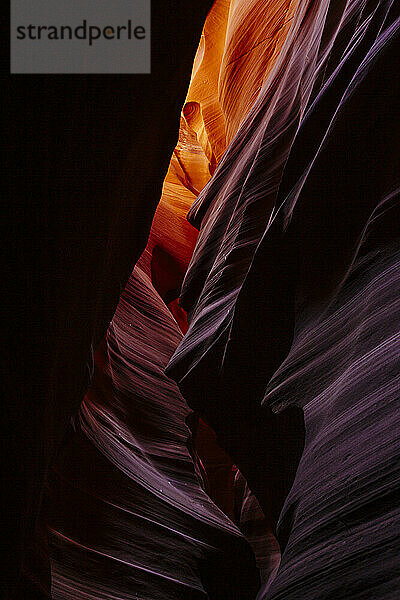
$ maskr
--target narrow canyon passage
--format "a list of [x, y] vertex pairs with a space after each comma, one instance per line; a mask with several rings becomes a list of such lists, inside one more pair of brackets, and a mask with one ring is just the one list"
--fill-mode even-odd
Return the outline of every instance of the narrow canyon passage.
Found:
[[[197, 240], [197, 231], [187, 220], [188, 210], [211, 177], [242, 120], [246, 117], [284, 42], [294, 3], [283, 2], [273, 10], [261, 2], [233, 7], [227, 1], [215, 3], [207, 18], [194, 62], [191, 81], [182, 112], [178, 143], [174, 150], [145, 250], [135, 267], [111, 323], [104, 343], [96, 353], [94, 379], [74, 427], [54, 468], [51, 490], [50, 542], [52, 552], [53, 598], [71, 598], [85, 591], [92, 599], [115, 590], [124, 598], [256, 598], [261, 578], [266, 582], [279, 563], [279, 549], [270, 519], [266, 517], [232, 461], [216, 443], [214, 432], [195, 414], [189, 418], [191, 434], [185, 422], [190, 412], [175, 383], [162, 373], [188, 327], [187, 316], [177, 298]], [[251, 39], [243, 41], [243, 32], [250, 24], [254, 27], [261, 7], [264, 16], [262, 29], [258, 26]], [[247, 69], [251, 74], [240, 94], [236, 88], [237, 78]], [[223, 85], [226, 91], [221, 95], [218, 86]], [[248, 542], [239, 528], [247, 532]], [[254, 41], [266, 38], [262, 45]], [[251, 545], [257, 550], [255, 558]], [[101, 583], [96, 574], [100, 570]]]
[[[189, 25], [176, 49], [161, 23], [173, 23], [175, 17], [156, 3], [153, 38], [161, 34], [168, 54], [159, 48], [154, 59], [160, 79], [154, 88], [143, 79], [143, 99], [129, 89], [102, 100], [102, 90], [85, 83], [97, 109], [95, 125], [104, 113], [104, 134], [116, 156], [110, 172], [101, 136], [92, 142], [98, 150], [89, 176], [67, 165], [72, 174], [61, 213], [68, 211], [78, 174], [92, 205], [71, 213], [74, 223], [42, 250], [45, 265], [57, 243], [66, 270], [49, 267], [48, 298], [56, 326], [44, 352], [31, 354], [47, 366], [40, 406], [32, 421], [37, 430], [44, 414], [51, 435], [37, 443], [48, 458], [38, 461], [21, 495], [30, 537], [20, 543], [23, 584], [9, 599], [106, 600], [395, 600], [399, 594], [398, 564], [400, 455], [398, 398], [400, 386], [400, 241], [398, 81], [400, 7], [390, 0], [215, 0], [192, 10], [186, 2], [174, 30]], [[133, 121], [121, 119], [115, 132], [112, 112], [118, 104], [118, 115], [131, 111]], [[15, 453], [24, 439], [27, 423], [15, 436]], [[54, 273], [59, 277], [60, 289], [53, 292]], [[9, 420], [18, 422], [19, 404]], [[115, 182], [115, 166], [123, 175]], [[102, 168], [104, 181], [95, 180]]]

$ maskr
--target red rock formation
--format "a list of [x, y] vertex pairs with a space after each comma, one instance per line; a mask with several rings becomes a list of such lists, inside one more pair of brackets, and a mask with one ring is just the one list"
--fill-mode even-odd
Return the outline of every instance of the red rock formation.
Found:
[[[165, 366], [180, 340], [177, 325], [184, 333], [187, 328], [186, 316], [177, 299], [197, 238], [197, 231], [186, 219], [189, 209], [214, 172], [229, 142], [248, 113], [278, 55], [287, 34], [294, 2], [228, 2], [224, 0], [215, 3], [206, 21], [194, 63], [191, 81], [182, 113], [178, 142], [172, 156], [145, 250], [132, 275], [109, 329], [105, 350], [97, 355], [95, 382], [82, 408], [80, 429], [112, 464], [109, 477], [115, 469], [144, 487], [151, 517], [158, 522], [158, 487], [162, 490], [161, 497], [169, 505], [170, 519], [176, 520], [181, 510], [194, 510], [195, 498], [201, 491], [195, 487], [181, 489], [191, 475], [182, 473], [177, 454], [184, 438], [165, 441], [177, 428], [184, 437], [185, 409], [173, 384], [149, 376]], [[205, 484], [210, 495], [229, 516], [234, 520], [234, 468], [230, 459], [216, 444], [214, 435], [201, 420], [193, 423], [193, 439], [199, 468], [205, 466]], [[56, 597], [69, 598], [78, 584], [64, 569], [63, 562], [75, 563], [83, 547], [93, 553], [99, 537], [90, 529], [83, 535], [69, 530], [68, 519], [55, 517], [53, 547], [64, 560], [54, 559]], [[204, 591], [219, 598], [247, 597], [252, 587], [242, 568], [236, 565], [237, 578], [236, 591], [217, 582], [229, 576], [222, 573], [204, 584]], [[212, 523], [206, 513], [204, 497], [201, 512], [195, 509], [193, 517], [200, 520], [194, 527], [194, 535], [199, 536], [202, 529], [201, 521], [233, 540], [232, 533], [221, 515]], [[134, 588], [140, 581], [126, 547], [123, 555], [128, 562], [126, 575]], [[107, 569], [107, 556], [117, 557], [105, 537], [101, 543], [102, 568]], [[148, 581], [141, 593], [153, 600], [157, 596], [155, 578]], [[187, 580], [179, 575], [180, 566], [171, 564], [166, 571], [182, 584]], [[150, 351], [132, 355], [130, 349], [143, 344], [141, 335], [147, 339]], [[141, 559], [141, 568], [156, 568], [149, 548], [149, 554]], [[96, 594], [96, 582], [89, 579], [80, 580], [90, 594]], [[180, 489], [181, 499], [177, 505], [168, 492]], [[125, 427], [129, 427], [123, 437], [130, 440], [128, 446], [117, 438]], [[139, 515], [142, 508], [130, 505], [124, 509]], [[262, 521], [260, 508], [255, 504], [255, 520]], [[185, 553], [189, 561], [198, 561], [186, 547]], [[175, 332], [173, 338], [164, 329], [167, 323]], [[210, 558], [206, 552], [201, 561], [210, 567]], [[266, 573], [271, 554], [263, 556]], [[214, 541], [215, 552], [221, 552], [221, 542]], [[267, 535], [273, 535], [265, 522], [262, 531]], [[200, 586], [193, 579], [187, 593], [193, 594], [193, 585]], [[241, 551], [242, 562], [247, 560], [244, 545]], [[225, 548], [225, 561], [233, 560]], [[165, 466], [169, 460], [171, 465], [166, 476]], [[135, 542], [135, 532], [131, 531], [128, 536]], [[169, 392], [161, 393], [161, 386], [167, 386]], [[116, 513], [113, 517], [118, 522], [122, 517]], [[143, 368], [150, 378], [141, 376]], [[145, 432], [137, 428], [146, 423]], [[143, 462], [136, 463], [139, 452]], [[143, 320], [147, 312], [152, 320]], [[115, 433], [106, 433], [110, 426]], [[98, 514], [100, 529], [103, 522]], [[123, 486], [131, 486], [128, 479]], [[101, 492], [95, 480], [93, 484]]]
[[[392, 509], [398, 473], [392, 459], [398, 449], [393, 434], [397, 425], [398, 303], [398, 176], [395, 159], [399, 141], [392, 90], [398, 11], [391, 0], [216, 0], [204, 25], [185, 99], [190, 54], [208, 5], [180, 3], [173, 16], [154, 0], [155, 33], [166, 45], [156, 49], [154, 76], [140, 79], [143, 88], [115, 80], [114, 96], [98, 79], [54, 87], [69, 92], [71, 123], [59, 118], [58, 95], [37, 79], [29, 89], [37, 119], [20, 119], [30, 156], [22, 178], [22, 193], [45, 201], [32, 220], [48, 219], [40, 249], [32, 252], [32, 264], [37, 263], [44, 310], [34, 311], [31, 320], [47, 327], [25, 326], [26, 338], [37, 339], [39, 351], [26, 347], [31, 364], [26, 373], [34, 389], [34, 367], [43, 362], [38, 405], [31, 401], [32, 426], [20, 420], [20, 398], [6, 411], [13, 437], [9, 453], [23, 456], [9, 471], [18, 491], [15, 554], [9, 572], [15, 598], [49, 597], [43, 524], [49, 525], [52, 567], [52, 596], [58, 600], [254, 599], [276, 600], [367, 599], [392, 600], [395, 581], [391, 574], [399, 513]], [[35, 531], [43, 487], [50, 461], [52, 466], [40, 531]], [[91, 386], [66, 436], [68, 422], [91, 376]], [[168, 156], [176, 139], [176, 104], [182, 105], [179, 136], [167, 170]], [[104, 331], [134, 260], [135, 264], [104, 339]], [[16, 93], [19, 110], [27, 98], [23, 82]], [[161, 199], [150, 225], [165, 171]], [[20, 177], [19, 166], [13, 170], [14, 188]], [[13, 335], [9, 348], [22, 346]], [[116, 97], [121, 115], [114, 117]], [[374, 126], [365, 127], [366, 114]]]

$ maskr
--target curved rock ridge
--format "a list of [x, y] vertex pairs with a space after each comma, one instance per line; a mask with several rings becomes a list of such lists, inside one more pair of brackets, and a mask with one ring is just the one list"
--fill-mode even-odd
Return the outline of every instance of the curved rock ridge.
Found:
[[183, 307], [190, 312], [190, 326], [188, 334], [170, 362], [169, 371], [178, 379], [201, 360], [203, 352], [201, 340], [207, 338], [206, 347], [215, 341], [225, 328], [258, 243], [267, 225], [274, 205], [283, 167], [295, 134], [311, 93], [328, 3], [312, 2], [299, 5], [283, 48], [252, 109], [220, 162], [212, 179], [199, 196], [189, 212], [188, 221], [200, 229], [199, 235], [184, 282], [180, 301]]
[[399, 89], [394, 58], [399, 56], [399, 8], [392, 1], [300, 2], [286, 42], [254, 105], [189, 214], [189, 220], [200, 229], [198, 239], [183, 285], [181, 303], [190, 313], [190, 326], [166, 371], [177, 380], [186, 401], [214, 427], [219, 440], [244, 475], [266, 513], [276, 525], [283, 556], [275, 580], [261, 588], [258, 599], [396, 598], [399, 584], [394, 568], [398, 556], [396, 539], [400, 529], [398, 505], [395, 501], [399, 486], [398, 412], [394, 401], [398, 394], [399, 348], [398, 342], [399, 124], [392, 121]]
[[228, 517], [216, 507], [204, 491], [187, 446], [189, 431], [185, 423], [189, 410], [175, 384], [163, 374], [164, 367], [182, 335], [175, 320], [139, 262], [128, 282], [110, 326], [104, 347], [97, 352], [94, 382], [80, 410], [79, 420], [59, 456], [52, 486], [52, 514], [50, 521], [53, 579], [52, 598], [115, 598], [153, 600], [160, 598], [239, 598], [253, 598], [258, 589], [258, 579], [253, 557], [243, 537]]
[[400, 356], [400, 302], [400, 248], [398, 244], [357, 257], [340, 290], [318, 317], [298, 323], [296, 335], [288, 356], [269, 384], [264, 403], [276, 409], [283, 402], [300, 403], [304, 411], [306, 435], [305, 446], [292, 487], [280, 515], [277, 531], [283, 554], [277, 575], [268, 593], [258, 595], [262, 599], [322, 598], [393, 599], [397, 597], [400, 581], [398, 575], [398, 537], [400, 526], [400, 511], [397, 498], [400, 484], [400, 457], [398, 400]]
[[[215, 370], [219, 371], [223, 353], [216, 342], [227, 335], [234, 316], [235, 303], [253, 259], [258, 242], [272, 222], [269, 217], [274, 206], [279, 207], [284, 201], [284, 192], [277, 197], [283, 166], [291, 148], [291, 153], [281, 185], [284, 190], [290, 173], [298, 168], [297, 151], [303, 161], [314, 145], [316, 156], [323, 151], [317, 147], [330, 133], [330, 119], [334, 119], [343, 95], [351, 96], [358, 85], [359, 67], [377, 52], [383, 52], [385, 46], [373, 45], [380, 28], [387, 26], [383, 38], [394, 39], [395, 30], [388, 24], [395, 10], [390, 2], [376, 2], [366, 6], [361, 2], [343, 2], [340, 11], [327, 1], [304, 3], [299, 7], [284, 48], [253, 109], [219, 164], [216, 173], [196, 201], [189, 214], [189, 219], [200, 227], [199, 237], [184, 281], [180, 302], [190, 313], [190, 327], [168, 366], [167, 372], [181, 382], [194, 376], [214, 344], [221, 357]], [[393, 177], [393, 161], [386, 161], [384, 169], [375, 171], [388, 187]], [[268, 363], [259, 377], [260, 388], [255, 400], [261, 395], [267, 369], [274, 370]], [[271, 102], [266, 102], [268, 94], [277, 87], [275, 110], [271, 111]], [[375, 203], [372, 198], [362, 217], [365, 223]], [[322, 209], [316, 216], [316, 221], [327, 217]], [[334, 206], [327, 190], [323, 200]], [[326, 82], [319, 75], [323, 73], [333, 73]], [[254, 142], [254, 137], [265, 140], [261, 146]], [[332, 56], [340, 62], [335, 65], [330, 64]], [[307, 139], [302, 140], [303, 130], [308, 132]], [[392, 144], [394, 135], [386, 132]], [[313, 156], [307, 168], [315, 165]], [[297, 185], [303, 185], [305, 172]], [[325, 168], [329, 170], [329, 161], [324, 161]], [[323, 113], [320, 122], [318, 105]], [[313, 90], [314, 80], [320, 86]], [[387, 118], [387, 110], [379, 118]], [[343, 177], [343, 188], [348, 181]], [[292, 143], [297, 129], [296, 141]], [[359, 230], [364, 226], [361, 220]]]

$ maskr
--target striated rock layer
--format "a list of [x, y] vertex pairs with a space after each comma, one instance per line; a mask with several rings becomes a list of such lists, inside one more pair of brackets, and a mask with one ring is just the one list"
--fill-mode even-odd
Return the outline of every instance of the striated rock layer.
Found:
[[258, 588], [258, 577], [250, 549], [239, 531], [225, 514], [206, 495], [187, 446], [189, 434], [185, 421], [189, 411], [175, 383], [164, 375], [164, 367], [182, 336], [177, 323], [154, 287], [141, 260], [135, 268], [123, 294], [109, 329], [104, 348], [97, 353], [94, 382], [81, 408], [79, 418], [58, 459], [51, 488], [51, 511], [49, 519], [53, 577], [52, 594], [55, 599], [84, 597], [89, 599], [114, 598], [153, 600], [159, 599], [254, 598]]
[[[180, 119], [179, 136], [167, 170], [168, 155], [176, 141], [178, 107], [182, 106], [193, 50], [210, 3], [179, 3], [173, 12], [154, 1], [153, 38], [163, 42], [153, 55], [153, 77], [139, 79], [143, 87], [115, 77], [113, 95], [101, 79], [53, 83], [69, 93], [68, 122], [59, 115], [58, 95], [35, 79], [30, 90], [34, 120], [20, 117], [18, 130], [32, 157], [10, 172], [16, 199], [28, 195], [32, 230], [40, 220], [41, 249], [32, 249], [27, 289], [39, 285], [43, 302], [25, 325], [26, 350], [23, 387], [17, 379], [10, 384], [7, 425], [12, 434], [8, 478], [16, 492], [15, 509], [9, 497], [15, 531], [7, 569], [6, 598], [49, 598], [49, 555], [51, 560], [51, 597], [61, 600], [253, 599], [395, 599], [399, 583], [395, 576], [399, 515], [395, 500], [399, 480], [396, 400], [399, 388], [399, 130], [396, 108], [399, 8], [392, 0], [216, 0], [204, 25]], [[15, 83], [16, 109], [26, 102], [26, 88]], [[31, 424], [21, 418], [30, 397]], [[38, 385], [32, 375], [39, 363], [43, 377]], [[19, 336], [11, 336], [10, 349], [20, 349]], [[150, 225], [166, 171], [160, 201]], [[15, 352], [5, 369], [12, 371]], [[39, 198], [44, 211], [34, 210]]]
[[[84, 593], [88, 598], [109, 597], [112, 593], [124, 598], [226, 598], [254, 598], [258, 590], [260, 574], [265, 581], [276, 568], [280, 553], [270, 525], [249, 489], [234, 486], [234, 477], [240, 477], [230, 458], [216, 444], [215, 435], [204, 422], [191, 415], [175, 383], [162, 373], [188, 326], [186, 314], [177, 298], [196, 243], [197, 231], [186, 219], [187, 212], [216, 169], [230, 139], [246, 115], [262, 85], [266, 72], [271, 69], [287, 32], [285, 18], [289, 19], [291, 3], [237, 2], [216, 1], [206, 21], [194, 63], [191, 82], [182, 111], [178, 143], [173, 152], [145, 251], [133, 272], [110, 325], [102, 350], [96, 354], [94, 379], [74, 428], [56, 463], [49, 493], [49, 514], [54, 598], [65, 599]], [[258, 571], [251, 547], [232, 520], [236, 519], [257, 554]], [[252, 32], [251, 38], [244, 34], [244, 23]], [[240, 75], [244, 87], [237, 88], [235, 82]], [[265, 19], [256, 21], [261, 9]], [[266, 551], [262, 542], [268, 538], [269, 545]], [[191, 424], [192, 438], [184, 420]], [[218, 509], [205, 490], [224, 512]]]
[[215, 429], [222, 444], [243, 473], [267, 516], [274, 522], [283, 555], [275, 579], [260, 588], [259, 599], [397, 598], [399, 585], [395, 568], [398, 558], [399, 510], [394, 500], [399, 490], [398, 413], [394, 402], [398, 395], [399, 349], [398, 281], [399, 233], [399, 126], [392, 122], [399, 88], [393, 59], [398, 56], [399, 8], [392, 2], [326, 2], [299, 2], [288, 37], [253, 107], [220, 162], [213, 177], [191, 208], [189, 219], [199, 230], [199, 237], [182, 287], [181, 304], [190, 314], [190, 326], [166, 371], [178, 381], [185, 398]]

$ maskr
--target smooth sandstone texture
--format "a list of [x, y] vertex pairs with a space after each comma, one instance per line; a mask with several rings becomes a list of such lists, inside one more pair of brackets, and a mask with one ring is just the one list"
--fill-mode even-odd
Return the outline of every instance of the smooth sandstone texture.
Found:
[[[202, 485], [229, 517], [234, 518], [234, 468], [230, 459], [215, 443], [212, 433], [203, 422], [192, 422], [192, 442], [184, 420], [190, 413], [174, 383], [162, 373], [187, 328], [186, 314], [177, 301], [182, 281], [196, 242], [197, 231], [186, 219], [188, 210], [213, 173], [226, 147], [225, 121], [221, 108], [219, 81], [226, 44], [226, 29], [231, 22], [229, 2], [216, 2], [207, 19], [194, 63], [191, 81], [182, 111], [178, 143], [173, 152], [145, 250], [133, 272], [113, 318], [103, 347], [96, 355], [94, 380], [74, 427], [55, 467], [49, 495], [53, 588], [54, 598], [71, 598], [82, 592], [91, 598], [113, 593], [125, 598], [218, 598], [253, 598], [258, 590], [259, 578], [251, 548], [238, 529], [205, 495]], [[243, 39], [231, 32], [229, 45], [241, 46]], [[270, 557], [268, 553], [263, 557], [267, 573]], [[257, 519], [264, 519], [257, 504]], [[79, 458], [80, 467], [69, 468], [68, 464], [76, 464]], [[185, 449], [189, 442], [192, 456]], [[266, 524], [263, 530], [273, 534]]]
[[125, 600], [189, 599], [252, 599], [257, 593], [259, 582], [252, 551], [238, 529], [205, 493], [188, 447], [189, 431], [185, 423], [189, 410], [175, 383], [164, 375], [164, 369], [172, 352], [182, 337], [178, 324], [153, 286], [141, 260], [136, 266], [121, 298], [102, 349], [97, 352], [94, 380], [70, 435], [59, 456], [51, 485], [49, 520], [53, 578], [52, 591], [55, 599], [84, 597], [90, 599], [119, 597]]
[[300, 2], [281, 54], [258, 99], [219, 164], [215, 174], [190, 211], [189, 218], [199, 229], [199, 236], [183, 286], [181, 303], [190, 313], [190, 326], [166, 371], [178, 381], [186, 401], [214, 426], [220, 441], [245, 476], [265, 512], [276, 524], [283, 557], [275, 578], [260, 590], [259, 599], [316, 598], [396, 598], [399, 592], [397, 575], [399, 519], [398, 506], [394, 501], [399, 489], [398, 416], [394, 401], [398, 394], [399, 348], [398, 342], [399, 136], [398, 123], [393, 124], [398, 83], [393, 60], [398, 56], [399, 9], [393, 2]]
[[[40, 249], [30, 248], [34, 280], [42, 289], [44, 311], [35, 309], [22, 339], [37, 339], [24, 353], [32, 359], [25, 376], [42, 364], [43, 379], [36, 389], [34, 381], [22, 391], [40, 400], [23, 423], [18, 420], [27, 403], [19, 395], [10, 409], [9, 424], [14, 433], [9, 471], [19, 493], [15, 509], [17, 551], [10, 555], [8, 598], [48, 598], [48, 554], [51, 558], [52, 597], [60, 600], [175, 599], [395, 599], [398, 583], [394, 576], [399, 523], [394, 500], [398, 484], [395, 404], [398, 394], [398, 139], [395, 102], [398, 8], [390, 0], [215, 1], [199, 36], [209, 4], [181, 4], [172, 15], [156, 2], [153, 39], [163, 31], [163, 44], [156, 50], [154, 80], [140, 79], [141, 91], [124, 77], [105, 82], [96, 78], [43, 89], [37, 79], [30, 91], [36, 118], [19, 117], [21, 139], [31, 152], [36, 130], [44, 131], [34, 164], [21, 164], [11, 172], [15, 192], [21, 172], [24, 193], [43, 201], [44, 227]], [[68, 119], [61, 114], [60, 89], [70, 98]], [[25, 101], [25, 87], [16, 83], [16, 111]], [[30, 227], [41, 225], [42, 213], [33, 209]], [[33, 524], [45, 491], [45, 503], [36, 532]], [[104, 330], [135, 262], [106, 334]], [[183, 106], [176, 149], [177, 107]], [[189, 70], [200, 37], [188, 90]], [[19, 350], [18, 335], [9, 346]], [[43, 532], [48, 527], [50, 550]], [[80, 403], [79, 414], [67, 425]]]

